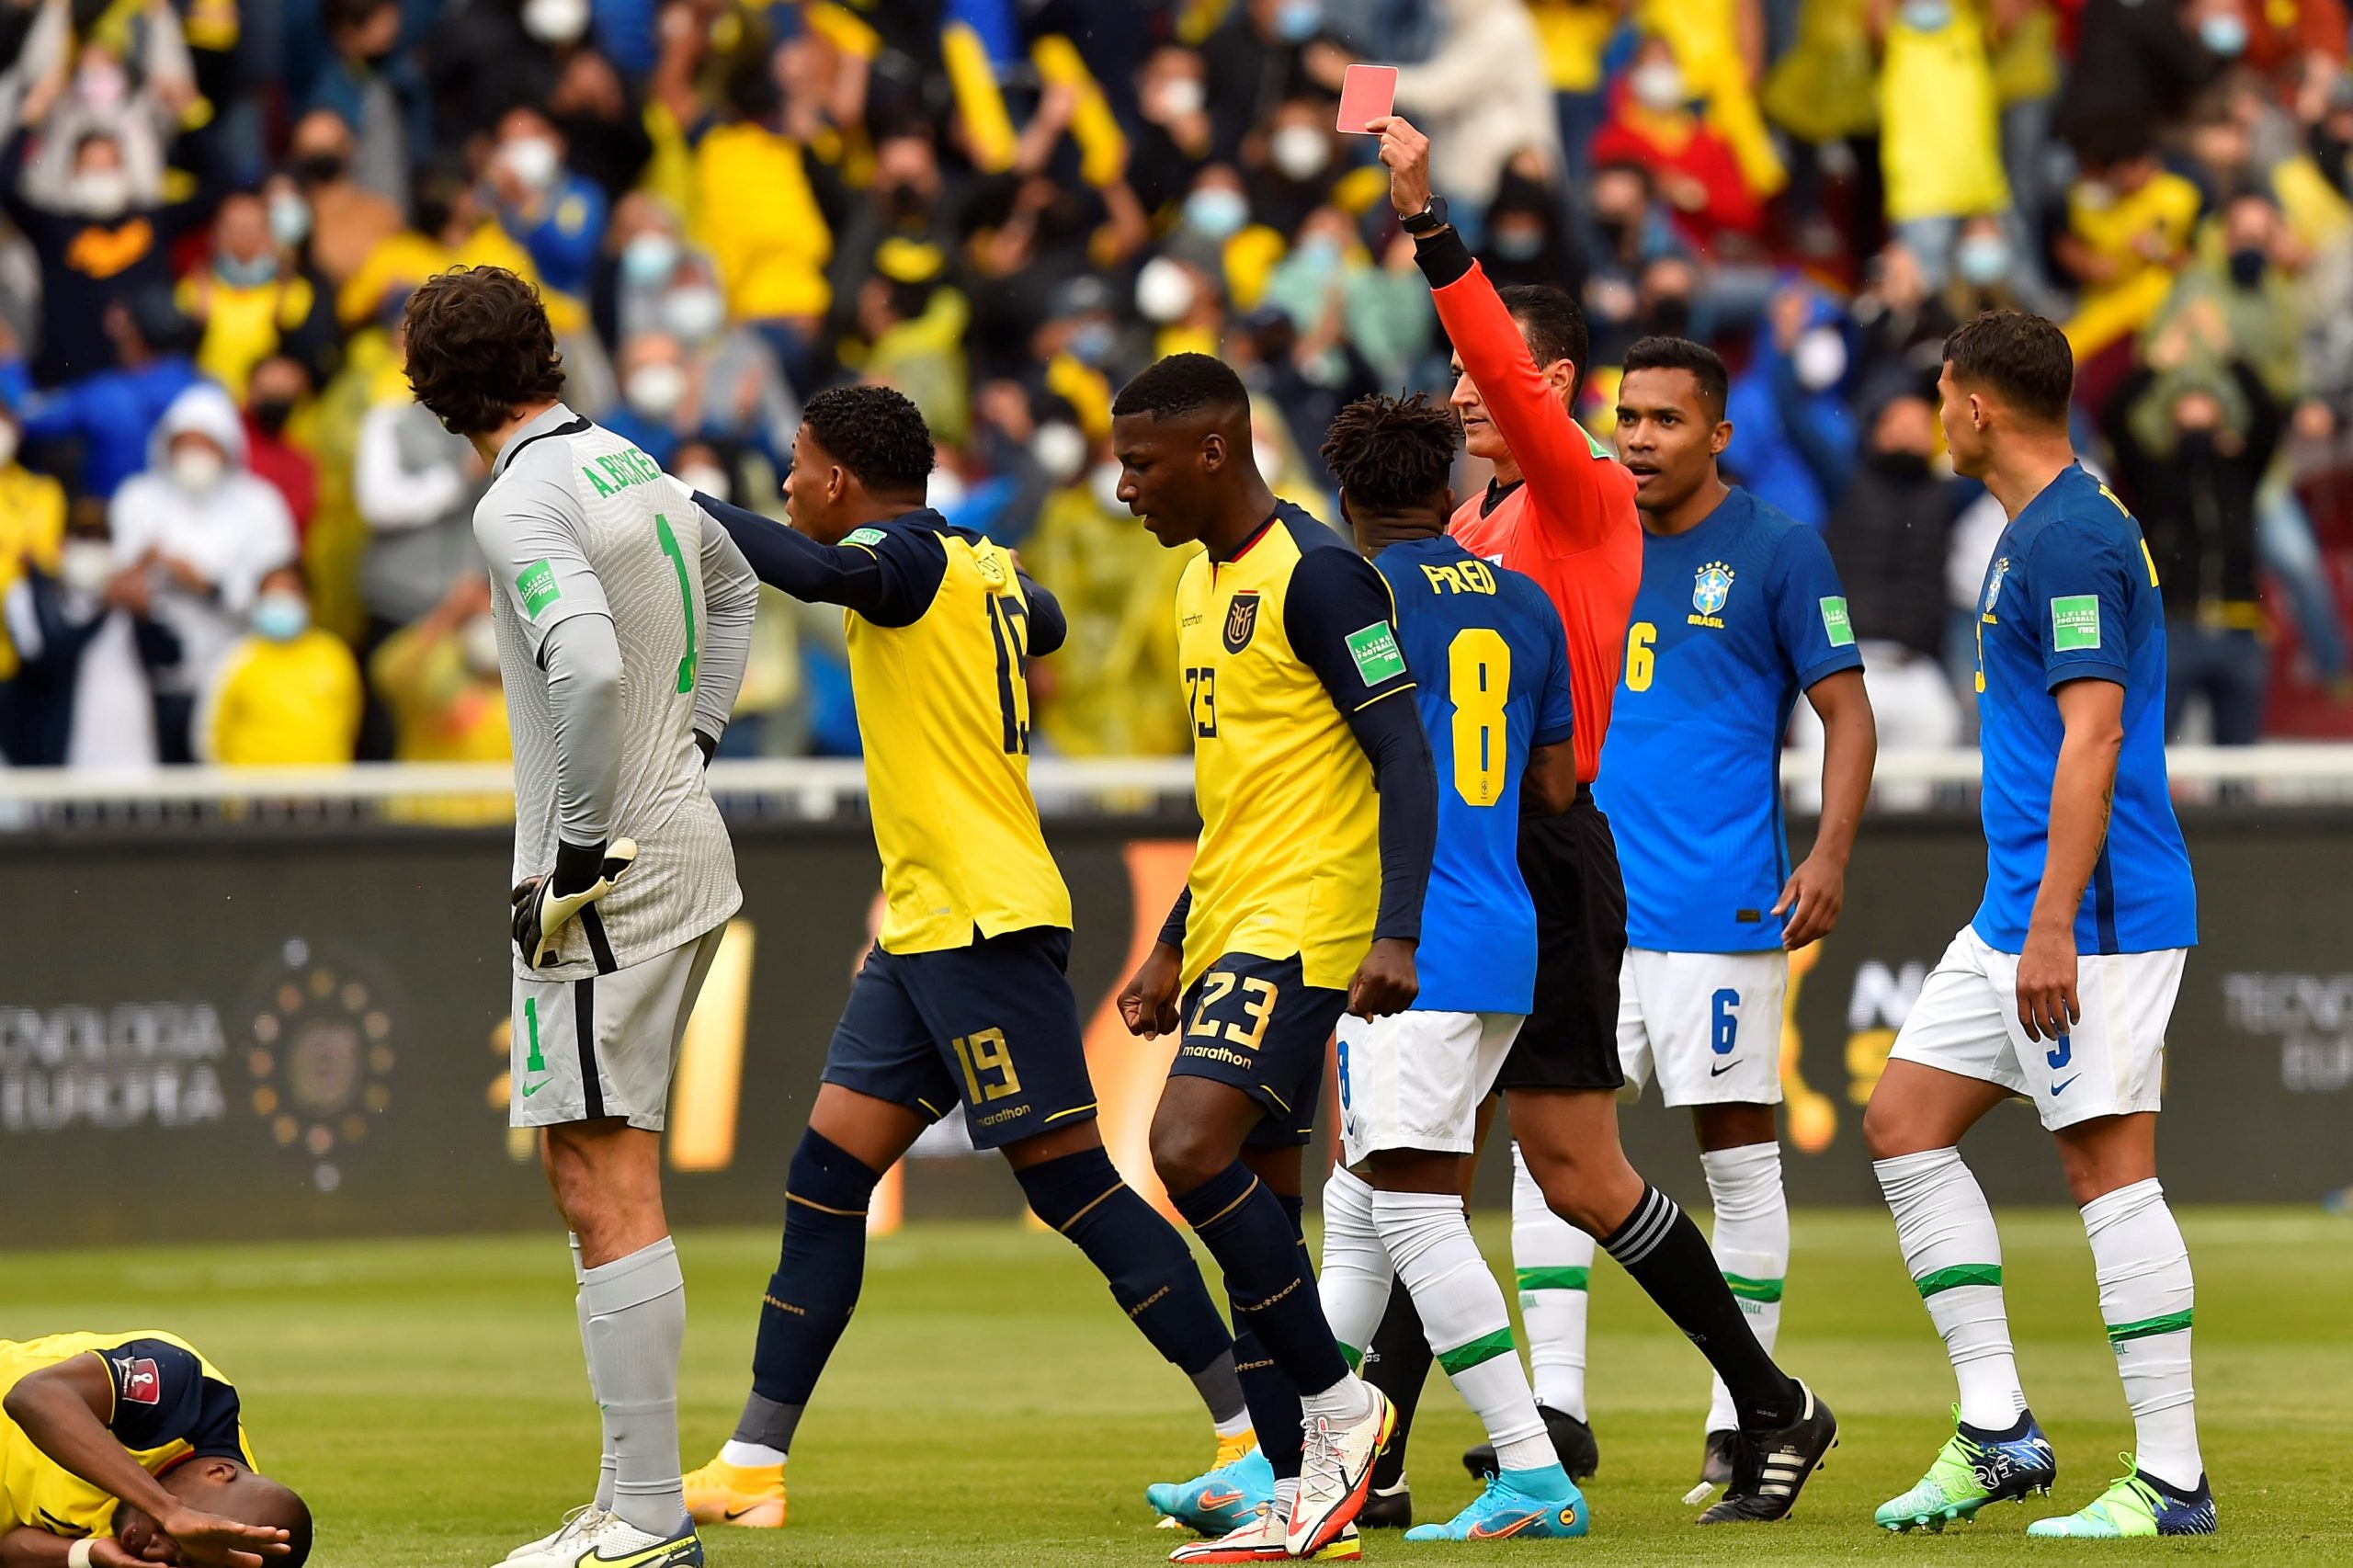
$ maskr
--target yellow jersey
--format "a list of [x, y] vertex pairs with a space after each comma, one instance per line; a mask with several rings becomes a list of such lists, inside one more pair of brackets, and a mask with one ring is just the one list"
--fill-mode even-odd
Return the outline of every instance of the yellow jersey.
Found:
[[1396, 635], [1394, 605], [1384, 580], [1349, 544], [1298, 506], [1279, 502], [1267, 522], [1225, 562], [1202, 553], [1186, 566], [1176, 598], [1181, 688], [1194, 741], [1197, 801], [1203, 820], [1184, 916], [1182, 985], [1188, 987], [1223, 954], [1300, 959], [1306, 986], [1345, 989], [1370, 945], [1382, 892], [1379, 802], [1370, 763], [1350, 727], [1349, 715], [1414, 688]]
[[[243, 1430], [238, 1395], [230, 1381], [185, 1341], [158, 1330], [133, 1330], [116, 1333], [67, 1333], [24, 1342], [0, 1340], [0, 1400], [26, 1376], [88, 1353], [104, 1362], [115, 1391], [108, 1426], [142, 1469], [157, 1475], [190, 1455], [230, 1457], [256, 1469]], [[30, 1527], [70, 1539], [110, 1533], [118, 1500], [67, 1471], [35, 1447], [17, 1424], [0, 1413], [0, 1528]]]
[[[1017, 571], [1010, 551], [925, 509], [851, 532], [839, 549], [870, 555], [880, 568], [878, 590], [845, 611], [847, 653], [887, 906], [878, 942], [888, 952], [902, 954], [954, 949], [1017, 929], [1072, 926], [1069, 892], [1045, 844], [1029, 779], [1030, 710], [1024, 660], [1059, 648], [1065, 630], [1058, 605]], [[764, 555], [746, 550], [761, 576], [791, 593], [794, 584], [771, 577]]]
[[250, 634], [233, 646], [208, 687], [195, 722], [195, 746], [205, 760], [230, 767], [331, 766], [351, 762], [364, 703], [361, 676], [348, 646], [332, 634], [313, 626], [286, 642]]

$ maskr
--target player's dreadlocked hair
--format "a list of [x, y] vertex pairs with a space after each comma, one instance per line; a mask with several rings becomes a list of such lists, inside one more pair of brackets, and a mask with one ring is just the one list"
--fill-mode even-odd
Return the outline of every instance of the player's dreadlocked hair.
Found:
[[935, 448], [918, 407], [897, 390], [879, 385], [855, 384], [824, 389], [808, 399], [802, 415], [812, 437], [876, 495], [921, 494], [935, 465]]
[[404, 310], [406, 370], [415, 399], [455, 434], [472, 437], [497, 430], [523, 405], [561, 396], [565, 382], [562, 361], [540, 292], [528, 281], [504, 267], [460, 266], [428, 278], [411, 294]]
[[1346, 405], [1335, 419], [1320, 451], [1353, 507], [1392, 516], [1434, 502], [1445, 494], [1460, 435], [1460, 424], [1450, 410], [1417, 392], [1406, 399], [1371, 393]]
[[1247, 410], [1248, 394], [1237, 374], [1226, 364], [1209, 355], [1188, 352], [1166, 357], [1147, 367], [1120, 389], [1111, 407], [1114, 416], [1142, 415], [1164, 418], [1206, 410]]

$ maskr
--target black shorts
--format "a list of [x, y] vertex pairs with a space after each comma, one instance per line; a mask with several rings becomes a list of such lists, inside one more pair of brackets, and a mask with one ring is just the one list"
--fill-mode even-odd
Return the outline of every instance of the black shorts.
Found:
[[1299, 956], [1277, 960], [1229, 953], [1216, 960], [1183, 997], [1178, 1049], [1169, 1074], [1204, 1077], [1230, 1085], [1259, 1103], [1266, 1114], [1245, 1140], [1246, 1147], [1305, 1146], [1311, 1138], [1333, 1031], [1346, 1006], [1346, 991], [1305, 986]]
[[1559, 815], [1522, 818], [1518, 857], [1536, 913], [1539, 955], [1533, 1008], [1498, 1076], [1497, 1089], [1616, 1089], [1624, 1082], [1616, 1040], [1620, 970], [1627, 944], [1625, 893], [1615, 846], [1607, 820], [1582, 784], [1573, 807]]
[[974, 1145], [989, 1150], [1097, 1115], [1097, 1102], [1086, 1065], [1081, 1028], [1066, 971], [1072, 933], [1043, 926], [977, 940], [961, 949], [896, 955], [876, 947], [868, 954], [828, 1048], [822, 1080], [907, 1108], [938, 1121], [961, 1099]]

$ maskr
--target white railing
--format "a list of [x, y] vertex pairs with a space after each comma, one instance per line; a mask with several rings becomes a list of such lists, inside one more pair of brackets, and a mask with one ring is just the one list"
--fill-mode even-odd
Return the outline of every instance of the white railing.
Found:
[[[64, 814], [110, 820], [184, 816], [199, 820], [225, 807], [263, 817], [308, 816], [328, 821], [367, 816], [369, 809], [460, 797], [499, 797], [511, 793], [511, 770], [505, 765], [385, 764], [274, 769], [190, 767], [114, 772], [0, 768], [0, 824], [25, 824]], [[2226, 784], [2258, 803], [2306, 801], [2353, 801], [2353, 744], [2279, 744], [2242, 748], [2184, 746], [2169, 752], [2170, 776], [2184, 797], [2203, 800]], [[813, 821], [865, 813], [864, 765], [856, 759], [718, 760], [710, 768], [710, 788], [734, 810]], [[1191, 799], [1192, 764], [1180, 757], [1090, 760], [1039, 758], [1030, 767], [1033, 790], [1049, 815], [1065, 812], [1131, 812]], [[1882, 751], [1875, 775], [1881, 785], [1923, 787], [1945, 801], [1961, 798], [1978, 782], [1979, 756], [1972, 747], [1942, 751]], [[1819, 755], [1790, 751], [1782, 757], [1782, 782], [1802, 790], [1819, 779]]]

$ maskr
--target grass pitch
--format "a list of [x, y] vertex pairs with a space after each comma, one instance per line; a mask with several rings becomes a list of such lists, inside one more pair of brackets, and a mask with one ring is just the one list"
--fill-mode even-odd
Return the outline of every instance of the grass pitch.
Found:
[[[1782, 1354], [1839, 1412], [1844, 1443], [1786, 1523], [1699, 1531], [1677, 1499], [1697, 1473], [1705, 1367], [1614, 1266], [1597, 1267], [1590, 1378], [1603, 1469], [1589, 1488], [1596, 1534], [1577, 1543], [1409, 1547], [1387, 1534], [1369, 1539], [1367, 1560], [1517, 1559], [1966, 1562], [2152, 1556], [2279, 1565], [2353, 1562], [2346, 1456], [2353, 1448], [2353, 1224], [2313, 1211], [2207, 1210], [2183, 1215], [2199, 1276], [2198, 1360], [2202, 1437], [2222, 1514], [2219, 1538], [2130, 1546], [2023, 1540], [2038, 1505], [1999, 1507], [1939, 1537], [1887, 1538], [1870, 1524], [1872, 1506], [1914, 1482], [1946, 1435], [1951, 1378], [1880, 1211], [1801, 1212]], [[75, 1328], [166, 1327], [188, 1336], [240, 1381], [263, 1462], [308, 1494], [319, 1517], [321, 1568], [456, 1568], [492, 1563], [587, 1495], [596, 1443], [560, 1232], [527, 1237], [14, 1256], [0, 1265], [0, 1336]], [[713, 1530], [706, 1540], [713, 1568], [767, 1565], [1155, 1563], [1180, 1537], [1153, 1529], [1141, 1486], [1197, 1472], [1211, 1444], [1188, 1385], [1135, 1337], [1078, 1253], [1057, 1238], [1006, 1225], [920, 1225], [872, 1245], [863, 1302], [795, 1445], [790, 1524], [784, 1531]], [[2089, 1256], [2072, 1210], [2003, 1214], [2009, 1310], [2030, 1397], [2061, 1457], [2060, 1506], [2076, 1507], [2101, 1490], [2131, 1431], [2100, 1324]], [[757, 1301], [775, 1254], [770, 1233], [724, 1230], [681, 1236], [691, 1301], [682, 1414], [688, 1466], [714, 1452], [741, 1403]], [[1474, 1491], [1455, 1458], [1476, 1428], [1442, 1380], [1433, 1380], [1415, 1437], [1411, 1475], [1421, 1517], [1444, 1517]], [[1479, 1221], [1492, 1259], [1508, 1268], [1506, 1222], [1491, 1213]]]

